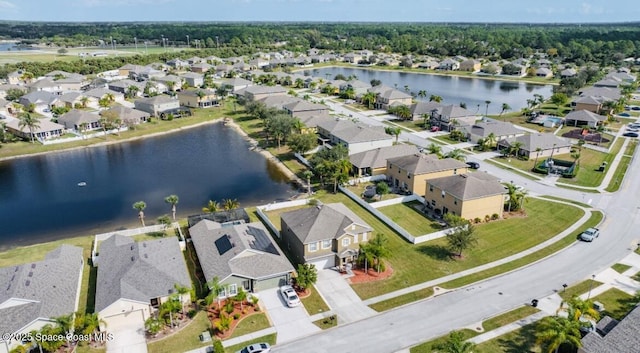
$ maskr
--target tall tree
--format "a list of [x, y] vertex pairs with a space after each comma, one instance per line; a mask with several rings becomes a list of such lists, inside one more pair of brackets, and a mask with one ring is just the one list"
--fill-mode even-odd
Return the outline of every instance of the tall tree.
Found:
[[390, 252], [388, 244], [388, 239], [385, 235], [380, 233], [375, 233], [377, 234], [364, 245], [363, 244], [364, 251], [373, 257], [377, 271], [379, 274], [381, 264], [383, 259], [389, 256], [391, 252]]
[[475, 228], [469, 221], [459, 216], [448, 213], [444, 215], [445, 222], [450, 226], [446, 236], [450, 250], [459, 257], [462, 257], [462, 252], [467, 249], [477, 244], [477, 239], [475, 236]]
[[570, 320], [567, 318], [555, 316], [542, 318], [536, 327], [536, 337], [537, 343], [544, 346], [544, 352], [549, 353], [553, 352], [558, 353], [560, 346], [566, 343], [578, 348], [582, 346], [580, 330], [581, 325], [578, 321]]
[[466, 159], [466, 156], [462, 150], [458, 148], [452, 150], [445, 155], [446, 158], [450, 158], [465, 162]]
[[226, 210], [231, 210], [236, 209], [240, 207], [240, 204], [237, 199], [224, 199], [222, 200], [223, 208]]
[[491, 101], [490, 100], [486, 100], [485, 103], [486, 105], [485, 116], [489, 115], [488, 114], [488, 108], [491, 103]]
[[500, 114], [501, 117], [502, 115], [502, 114], [506, 112], [511, 110], [512, 109], [510, 105], [506, 103], [503, 103], [502, 106]]
[[177, 205], [179, 201], [179, 197], [177, 195], [173, 194], [166, 197], [165, 197], [164, 201], [169, 204], [171, 205], [172, 218], [175, 222], [176, 218], [176, 205]]
[[310, 287], [317, 282], [317, 268], [311, 264], [306, 263], [304, 264], [299, 264], [297, 268], [295, 282], [298, 287], [303, 290]]
[[399, 136], [400, 135], [402, 131], [400, 127], [390, 126], [386, 127], [385, 126], [385, 130], [386, 134], [395, 136], [395, 142], [397, 145]]
[[146, 204], [144, 201], [138, 201], [133, 204], [133, 209], [134, 209], [138, 211], [138, 218], [139, 218], [141, 222], [143, 227], [145, 227], [144, 217], [145, 219], [144, 210], [145, 210], [147, 205]]
[[363, 105], [367, 106], [370, 110], [373, 108], [377, 98], [377, 94], [373, 92], [367, 92], [361, 97], [361, 101]]
[[305, 170], [302, 174], [302, 176], [306, 179], [307, 185], [307, 194], [310, 195], [311, 195], [311, 177], [313, 177], [313, 172], [309, 170]]
[[27, 127], [29, 131], [31, 143], [34, 143], [35, 137], [34, 130], [40, 128], [40, 121], [33, 115], [28, 112], [24, 112], [19, 114], [19, 121], [18, 125], [20, 129]]
[[218, 212], [221, 208], [220, 204], [217, 202], [213, 200], [209, 200], [206, 206], [202, 208], [202, 211], [206, 213], [211, 213]]
[[446, 341], [434, 345], [433, 348], [435, 351], [443, 353], [472, 353], [475, 347], [474, 343], [466, 341], [462, 332], [458, 331], [452, 331], [449, 335]]
[[427, 146], [427, 151], [431, 154], [436, 154], [440, 159], [440, 157], [442, 154], [442, 150], [441, 146], [434, 143], [432, 143]]
[[303, 134], [295, 134], [291, 135], [289, 139], [288, 144], [292, 151], [301, 154], [305, 153], [311, 150], [317, 146], [317, 135], [309, 133]]

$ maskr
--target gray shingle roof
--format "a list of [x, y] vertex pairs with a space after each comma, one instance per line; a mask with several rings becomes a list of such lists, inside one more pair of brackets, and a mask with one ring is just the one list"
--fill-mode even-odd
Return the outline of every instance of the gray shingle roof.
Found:
[[[550, 133], [536, 133], [516, 137], [515, 140], [521, 142], [523, 145], [521, 149], [529, 152], [534, 151], [538, 148], [541, 148], [542, 150], [546, 150], [554, 148], [560, 148], [564, 147], [571, 146], [571, 143], [566, 140], [555, 135]], [[499, 142], [502, 145], [509, 144], [509, 141], [513, 141], [513, 138], [508, 141], [503, 140]]]
[[74, 125], [79, 125], [83, 123], [87, 123], [98, 122], [100, 118], [99, 114], [95, 114], [82, 110], [73, 109], [68, 112], [62, 115], [58, 119], [59, 123], [63, 125], [68, 128], [73, 128]]
[[138, 121], [145, 118], [147, 118], [151, 115], [149, 113], [124, 106], [117, 105], [105, 111], [101, 111], [99, 115], [103, 115], [106, 112], [113, 112], [123, 121], [132, 121], [130, 122]]
[[624, 318], [603, 337], [595, 332], [591, 332], [582, 338], [582, 350], [587, 353], [610, 353], [637, 352], [640, 345], [640, 306], [637, 306]]
[[216, 277], [221, 281], [232, 275], [246, 278], [257, 279], [272, 277], [293, 271], [293, 267], [272, 239], [264, 226], [260, 222], [248, 223], [224, 227], [219, 223], [204, 219], [188, 229], [199, 260], [207, 282]]
[[422, 102], [420, 101], [415, 103], [410, 106], [410, 110], [413, 116], [417, 116], [416, 115], [420, 116], [424, 114], [426, 114], [430, 116], [433, 110], [437, 110], [443, 107], [444, 106], [440, 103], [434, 101], [426, 102]]
[[333, 119], [319, 123], [318, 126], [326, 130], [331, 134], [339, 139], [348, 143], [354, 143], [392, 139], [392, 136], [385, 133], [381, 127], [374, 127], [345, 120], [339, 120]]
[[418, 175], [462, 168], [467, 168], [466, 164], [458, 160], [450, 158], [441, 159], [420, 153], [411, 155], [393, 158], [388, 159], [388, 162], [395, 166], [407, 171], [413, 175]]
[[171, 102], [176, 101], [175, 99], [167, 95], [158, 95], [156, 96], [138, 99], [133, 103], [138, 102], [145, 104], [144, 103], [152, 105], [162, 104]]
[[573, 111], [565, 116], [565, 121], [571, 120], [574, 121], [597, 122], [605, 121], [608, 118], [605, 116], [599, 115], [589, 111], [585, 110], [579, 110], [577, 111]]
[[393, 146], [383, 147], [354, 154], [349, 157], [351, 163], [358, 168], [381, 168], [386, 167], [387, 159], [415, 154], [419, 152], [417, 147], [414, 145], [399, 144]]
[[130, 238], [116, 234], [100, 243], [99, 248], [98, 268], [95, 307], [98, 313], [120, 299], [126, 299], [143, 302], [148, 302], [153, 298], [166, 296], [173, 293], [177, 284], [190, 288], [191, 282], [178, 241], [177, 237], [170, 237], [142, 242], [135, 242]]
[[503, 194], [506, 192], [503, 185], [499, 183], [497, 178], [491, 176], [485, 173], [475, 172], [476, 173], [462, 174], [428, 180], [426, 184], [432, 185], [442, 190], [460, 200], [468, 200]]
[[477, 136], [486, 137], [492, 133], [497, 137], [502, 136], [515, 135], [520, 134], [524, 134], [524, 131], [516, 128], [513, 124], [504, 122], [496, 121], [489, 122], [480, 122], [470, 126], [464, 126], [463, 128], [468, 132], [472, 134]]
[[51, 318], [69, 314], [75, 311], [80, 278], [83, 262], [83, 248], [67, 245], [63, 245], [47, 254], [44, 260], [15, 266], [0, 268], [0, 305], [12, 299], [23, 300], [25, 304], [0, 309], [0, 332], [15, 332], [31, 322], [39, 318]]
[[283, 213], [281, 217], [291, 230], [300, 240], [304, 244], [325, 240], [334, 239], [344, 234], [347, 228], [354, 224], [360, 231], [370, 231], [373, 229], [368, 224], [342, 203], [333, 203], [320, 206], [301, 209]]

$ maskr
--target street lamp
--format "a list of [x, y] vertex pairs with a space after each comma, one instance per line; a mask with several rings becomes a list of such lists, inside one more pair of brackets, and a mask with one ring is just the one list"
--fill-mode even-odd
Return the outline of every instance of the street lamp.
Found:
[[595, 274], [592, 274], [592, 282], [591, 280], [590, 284], [587, 300], [587, 302], [590, 298], [592, 287], [595, 280]]

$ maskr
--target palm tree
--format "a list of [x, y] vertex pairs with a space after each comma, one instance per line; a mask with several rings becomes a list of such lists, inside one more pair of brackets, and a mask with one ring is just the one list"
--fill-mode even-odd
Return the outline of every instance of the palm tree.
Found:
[[401, 132], [402, 131], [400, 127], [385, 127], [385, 133], [391, 135], [395, 136], [396, 141], [395, 142], [397, 145], [398, 141], [399, 135]]
[[144, 201], [138, 201], [133, 204], [133, 209], [136, 209], [138, 212], [138, 218], [139, 218], [141, 222], [143, 227], [145, 227], [144, 217], [144, 209], [145, 211], [147, 205], [146, 204]]
[[450, 158], [458, 160], [464, 162], [466, 159], [466, 157], [464, 153], [461, 149], [457, 148], [451, 151], [446, 154], [446, 158]]
[[89, 97], [85, 96], [82, 96], [80, 99], [80, 101], [82, 108], [86, 108], [89, 101], [90, 100]]
[[218, 308], [220, 305], [220, 301], [219, 294], [220, 292], [224, 287], [220, 284], [218, 276], [214, 277], [208, 282], [206, 284], [209, 289], [209, 293], [208, 294], [205, 298], [205, 302], [208, 306], [212, 304], [213, 303], [213, 299], [217, 299]]
[[558, 352], [561, 345], [565, 343], [568, 343], [575, 347], [582, 347], [579, 321], [570, 320], [567, 318], [554, 316], [552, 317], [546, 317], [539, 321], [536, 329], [537, 343], [546, 345], [545, 350], [546, 353]]
[[136, 95], [139, 90], [139, 88], [138, 87], [134, 85], [130, 85], [127, 89], [127, 91], [126, 95], [128, 98], [132, 98]]
[[112, 102], [111, 103], [115, 101], [115, 97], [114, 94], [110, 93], [106, 93], [104, 96], [104, 100], [105, 98], [108, 102]]
[[503, 103], [502, 106], [501, 113], [500, 111], [500, 116], [507, 111], [510, 111], [511, 109], [510, 105], [506, 103]]
[[218, 212], [221, 208], [220, 204], [218, 202], [211, 200], [209, 200], [206, 206], [202, 208], [202, 211], [206, 213], [211, 213]]
[[431, 144], [427, 146], [427, 149], [430, 154], [435, 154], [439, 157], [440, 157], [442, 153], [442, 149], [441, 146], [434, 143], [431, 143]]
[[534, 163], [534, 170], [537, 166], [537, 164], [539, 156], [542, 151], [542, 148], [538, 147], [537, 147], [535, 151], [536, 151], [536, 157]]
[[70, 351], [72, 348], [69, 341], [69, 337], [67, 334], [71, 332], [73, 322], [72, 321], [73, 315], [69, 315], [65, 316], [62, 316], [54, 318], [55, 322], [62, 333], [66, 339], [67, 347], [68, 347]]
[[388, 247], [388, 239], [384, 234], [378, 233], [366, 244], [362, 246], [368, 254], [375, 258], [375, 263], [377, 268], [377, 272], [380, 273], [380, 267], [382, 260], [390, 255], [390, 251]]
[[495, 146], [497, 142], [497, 138], [495, 134], [496, 133], [491, 132], [486, 138], [485, 140], [485, 144], [490, 148], [495, 147]]
[[421, 98], [425, 98], [427, 95], [427, 91], [425, 90], [419, 90], [417, 94], [417, 96]]
[[372, 92], [368, 92], [364, 94], [361, 99], [362, 104], [367, 106], [370, 110], [371, 109], [373, 108], [376, 101], [377, 97], [376, 93]]
[[312, 171], [308, 170], [305, 170], [302, 174], [302, 176], [306, 179], [307, 183], [307, 194], [310, 195], [311, 195], [311, 187], [310, 180], [313, 175], [314, 175]]
[[523, 143], [519, 141], [514, 141], [511, 145], [509, 149], [509, 153], [517, 157], [520, 150], [523, 146]]
[[486, 105], [485, 116], [489, 115], [488, 114], [488, 108], [491, 103], [491, 101], [490, 100], [486, 100], [485, 103]]
[[425, 113], [426, 114], [422, 114], [423, 124], [423, 128], [425, 128], [426, 129], [428, 125], [428, 122], [430, 119], [431, 118], [430, 115]]
[[35, 136], [33, 131], [36, 129], [40, 128], [40, 123], [38, 119], [34, 116], [27, 112], [24, 112], [19, 114], [19, 123], [18, 125], [20, 129], [27, 127], [29, 131], [30, 135], [31, 143], [34, 143]]
[[409, 107], [405, 105], [399, 105], [393, 109], [396, 116], [402, 120], [409, 120], [412, 116], [411, 111]]
[[441, 96], [437, 95], [431, 95], [429, 99], [429, 101], [442, 102], [443, 98]]
[[462, 332], [458, 331], [455, 331], [450, 333], [446, 341], [438, 344], [435, 344], [433, 348], [439, 352], [446, 353], [471, 353], [475, 347], [474, 343], [466, 341]]
[[240, 207], [240, 204], [237, 199], [224, 199], [222, 200], [223, 208], [226, 210], [231, 210], [236, 209]]
[[167, 196], [164, 200], [165, 202], [170, 204], [171, 205], [172, 217], [175, 222], [176, 218], [176, 205], [178, 204], [179, 200], [178, 196], [174, 194]]

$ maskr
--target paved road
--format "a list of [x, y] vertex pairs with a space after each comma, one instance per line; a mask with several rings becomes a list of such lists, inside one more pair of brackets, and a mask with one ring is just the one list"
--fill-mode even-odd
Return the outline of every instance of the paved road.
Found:
[[[514, 272], [429, 299], [399, 308], [362, 320], [282, 345], [275, 346], [273, 352], [395, 352], [447, 333], [452, 330], [479, 322], [500, 312], [506, 311], [530, 302], [534, 298], [542, 298], [562, 289], [562, 284], [573, 284], [607, 268], [630, 253], [640, 241], [640, 232], [635, 232], [640, 224], [640, 199], [640, 183], [630, 183], [640, 177], [640, 166], [634, 158], [622, 187], [617, 194], [594, 194], [553, 187], [521, 177], [485, 163], [483, 169], [505, 179], [527, 187], [532, 193], [552, 195], [590, 203], [595, 207], [607, 210], [607, 217], [602, 225], [600, 238], [592, 243], [576, 243], [563, 251], [535, 264]], [[364, 114], [359, 114], [359, 118], [364, 121]]]

